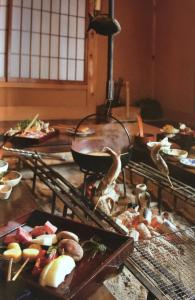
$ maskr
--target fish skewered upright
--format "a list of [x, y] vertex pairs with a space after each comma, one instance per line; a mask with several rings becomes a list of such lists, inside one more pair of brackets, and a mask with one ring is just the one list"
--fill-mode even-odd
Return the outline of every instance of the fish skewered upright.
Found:
[[153, 146], [151, 150], [151, 156], [152, 160], [157, 167], [160, 172], [165, 176], [166, 176], [170, 184], [171, 188], [175, 188], [174, 187], [170, 179], [169, 174], [169, 169], [167, 165], [167, 164], [163, 158], [160, 154], [160, 151], [162, 146], [159, 144], [154, 146]]
[[117, 179], [121, 171], [121, 162], [120, 155], [119, 155], [109, 147], [105, 147], [103, 150], [107, 153], [110, 154], [113, 162], [107, 173], [101, 180], [97, 188], [93, 197], [92, 198], [92, 202], [93, 202], [95, 206], [94, 211], [99, 206], [106, 214], [110, 215], [111, 211], [110, 205], [108, 204], [114, 204], [112, 200], [111, 194], [114, 192], [114, 188], [116, 183], [116, 179]]

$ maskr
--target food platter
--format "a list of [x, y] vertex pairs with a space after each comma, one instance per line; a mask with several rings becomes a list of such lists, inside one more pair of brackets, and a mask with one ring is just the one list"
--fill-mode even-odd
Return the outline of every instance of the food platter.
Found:
[[190, 168], [195, 168], [195, 159], [191, 158], [182, 158], [181, 160], [180, 158], [180, 163], [184, 166]]
[[18, 147], [23, 146], [30, 146], [39, 144], [49, 139], [54, 136], [58, 135], [59, 133], [60, 132], [56, 129], [52, 128], [50, 130], [46, 132], [42, 132], [38, 134], [32, 133], [33, 134], [27, 133], [29, 134], [24, 135], [20, 133], [12, 135], [9, 135], [5, 134], [1, 136], [6, 140], [8, 140], [16, 146]]
[[8, 141], [12, 143], [16, 146], [18, 147], [23, 146], [29, 146], [36, 145], [43, 142], [59, 133], [59, 130], [56, 129], [50, 126], [48, 122], [45, 122], [39, 119], [39, 114], [37, 114], [32, 120], [28, 119], [17, 122], [13, 128], [9, 128], [6, 132], [1, 135], [0, 134], [0, 139], [2, 139], [4, 144]]
[[[92, 293], [99, 283], [104, 281], [109, 276], [118, 270], [128, 256], [133, 250], [133, 242], [131, 238], [98, 228], [56, 216], [36, 210], [26, 217], [26, 220], [21, 220], [18, 224], [19, 227], [29, 231], [35, 226], [43, 224], [48, 221], [55, 225], [60, 230], [67, 230], [73, 232], [79, 236], [81, 244], [95, 236], [105, 244], [107, 248], [105, 253], [98, 254], [94, 257], [90, 257], [87, 252], [80, 261], [76, 262], [76, 267], [70, 274], [66, 276], [64, 281], [56, 288], [45, 286], [41, 286], [36, 278], [33, 277], [31, 273], [32, 266], [30, 264], [20, 275], [18, 280], [10, 282], [9, 287], [9, 292], [7, 289], [6, 293], [9, 293], [10, 298], [6, 299], [14, 299], [17, 284], [21, 284], [21, 280], [24, 285], [37, 293], [41, 299], [45, 299], [47, 297], [50, 299], [86, 299], [88, 294]], [[5, 281], [3, 270], [5, 267], [5, 262], [0, 261], [0, 270], [3, 274], [0, 278], [0, 294], [5, 295]], [[2, 242], [7, 235], [0, 236]], [[22, 263], [14, 263], [16, 265]]]
[[91, 128], [85, 127], [87, 128], [82, 129], [78, 129], [75, 133], [76, 128], [72, 127], [66, 129], [66, 133], [68, 133], [70, 135], [74, 135], [78, 136], [83, 137], [87, 136], [92, 135], [95, 133], [95, 130]]

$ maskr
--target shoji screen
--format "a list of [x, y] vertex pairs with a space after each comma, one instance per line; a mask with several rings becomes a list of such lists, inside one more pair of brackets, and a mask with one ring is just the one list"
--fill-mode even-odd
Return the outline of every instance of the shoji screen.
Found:
[[6, 44], [7, 26], [7, 7], [8, 1], [6, 0], [0, 0], [0, 80], [3, 79], [5, 79], [6, 74], [5, 70], [6, 52]]
[[85, 50], [85, 26], [86, 4], [86, 0], [13, 0], [11, 24], [11, 43], [9, 59], [9, 78], [28, 79], [63, 80], [84, 81]]

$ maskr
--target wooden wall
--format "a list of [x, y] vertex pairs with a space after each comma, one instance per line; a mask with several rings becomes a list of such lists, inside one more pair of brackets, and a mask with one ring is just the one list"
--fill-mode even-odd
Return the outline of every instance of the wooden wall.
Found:
[[[106, 92], [107, 63], [106, 59], [107, 55], [107, 37], [89, 34], [89, 49], [88, 56], [91, 55], [93, 72], [88, 73], [88, 80], [86, 84], [82, 85], [56, 85], [52, 87], [46, 84], [24, 84], [0, 83], [0, 120], [15, 120], [33, 117], [38, 112], [42, 119], [78, 119], [90, 113], [95, 112], [96, 106], [105, 102]], [[142, 1], [144, 0], [115, 0], [115, 15], [121, 25], [122, 29], [121, 33], [115, 37], [114, 52], [114, 78], [122, 77], [126, 80], [130, 80], [131, 95], [131, 99], [135, 99], [151, 95], [152, 85], [151, 63], [152, 27], [152, 0]], [[102, 1], [105, 11], [106, 0]]]
[[156, 52], [155, 85], [155, 96], [162, 104], [166, 118], [173, 120], [187, 123], [187, 124], [195, 126], [195, 29], [195, 0], [157, 0], [157, 11]]

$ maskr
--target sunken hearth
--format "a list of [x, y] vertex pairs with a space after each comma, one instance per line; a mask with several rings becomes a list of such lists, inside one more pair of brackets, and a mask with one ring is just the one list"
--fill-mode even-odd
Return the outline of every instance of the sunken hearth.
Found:
[[[164, 236], [154, 236], [149, 240], [145, 240], [135, 243], [135, 248], [134, 252], [127, 260], [121, 273], [115, 277], [108, 279], [104, 283], [116, 299], [147, 299], [147, 291], [144, 287], [132, 274], [140, 273], [142, 281], [146, 287], [152, 286], [152, 290], [155, 295], [167, 299], [194, 299], [195, 291], [195, 276], [194, 271], [195, 263], [194, 259], [195, 253], [195, 230], [192, 226], [192, 222], [195, 218], [195, 190], [192, 188], [172, 178], [174, 189], [170, 188], [168, 182], [155, 170], [147, 165], [130, 162], [125, 169], [127, 192], [128, 196], [129, 187], [134, 186], [139, 183], [146, 183], [151, 193], [153, 203], [156, 203], [154, 209], [159, 210], [168, 210], [174, 222], [178, 229], [178, 233]], [[51, 207], [56, 214], [67, 214], [67, 216], [78, 220], [81, 213], [81, 221], [89, 222], [93, 223], [97, 226], [103, 226], [120, 232], [121, 228], [116, 224], [107, 216], [98, 211], [94, 213], [89, 203], [84, 203], [82, 197], [82, 193], [79, 189], [83, 182], [83, 175], [75, 164], [71, 162], [63, 164], [48, 166], [49, 161], [45, 164], [42, 160], [38, 160], [38, 179], [36, 183], [36, 192], [39, 198], [37, 200], [43, 210], [50, 211]], [[24, 177], [27, 183], [31, 186], [32, 173], [28, 171], [24, 171]], [[33, 168], [34, 159], [28, 157], [27, 161]], [[54, 208], [53, 195], [56, 191], [55, 207]], [[69, 205], [72, 205], [73, 215], [70, 209]], [[72, 198], [70, 203], [68, 197]], [[192, 266], [189, 271], [189, 265]]]

